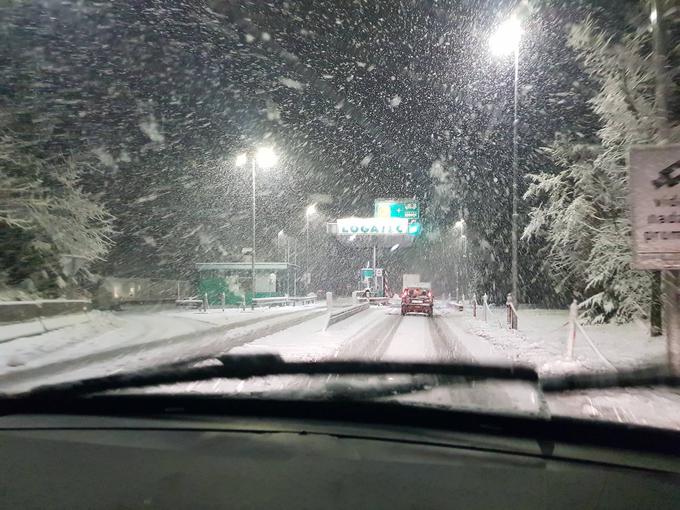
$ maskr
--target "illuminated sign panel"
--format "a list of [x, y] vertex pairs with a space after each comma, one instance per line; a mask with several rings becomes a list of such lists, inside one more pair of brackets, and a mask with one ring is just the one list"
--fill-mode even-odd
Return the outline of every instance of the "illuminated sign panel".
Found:
[[374, 216], [377, 218], [396, 218], [419, 219], [420, 213], [419, 202], [412, 200], [375, 200], [374, 205]]
[[409, 231], [409, 221], [405, 218], [341, 218], [337, 220], [337, 231], [338, 235], [406, 235]]

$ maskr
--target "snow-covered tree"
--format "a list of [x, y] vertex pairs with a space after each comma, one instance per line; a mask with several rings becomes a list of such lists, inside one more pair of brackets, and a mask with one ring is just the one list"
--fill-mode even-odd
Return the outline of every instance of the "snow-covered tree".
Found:
[[[598, 27], [592, 18], [571, 27], [569, 41], [596, 90], [589, 104], [601, 123], [597, 138], [584, 143], [583, 138], [561, 134], [546, 151], [559, 169], [529, 176], [530, 185], [525, 197], [537, 203], [531, 213], [531, 220], [524, 232], [524, 237], [544, 236], [548, 244], [547, 254], [559, 290], [578, 297], [587, 317], [596, 323], [613, 319], [621, 321], [645, 315], [649, 307], [651, 274], [631, 268], [632, 257], [630, 235], [627, 155], [631, 145], [655, 143], [659, 137], [654, 115], [654, 72], [650, 56], [651, 38], [648, 24], [641, 15], [631, 23], [627, 32], [618, 39]], [[672, 130], [672, 138], [677, 139], [678, 129]]]
[[29, 207], [32, 225], [40, 234], [49, 243], [60, 253], [76, 255], [90, 262], [102, 259], [108, 251], [111, 243], [109, 237], [112, 232], [112, 218], [101, 203], [89, 194], [85, 193], [80, 186], [80, 180], [83, 164], [72, 157], [68, 157], [51, 169], [51, 183], [45, 190], [46, 204], [42, 207]]
[[35, 140], [27, 142], [10, 129], [0, 133], [0, 227], [3, 243], [3, 279], [10, 284], [15, 284], [35, 273], [41, 273], [40, 280], [61, 282], [59, 255], [74, 255], [87, 262], [101, 260], [109, 249], [112, 230], [112, 218], [101, 203], [81, 189], [80, 178], [88, 165], [86, 161], [73, 156], [59, 156], [47, 157]]

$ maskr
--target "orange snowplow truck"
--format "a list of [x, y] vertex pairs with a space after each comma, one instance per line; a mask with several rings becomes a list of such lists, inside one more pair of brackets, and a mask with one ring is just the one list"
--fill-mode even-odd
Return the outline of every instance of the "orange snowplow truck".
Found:
[[408, 287], [403, 290], [401, 298], [401, 314], [405, 315], [408, 313], [420, 313], [425, 314], [432, 318], [433, 314], [433, 307], [434, 301], [432, 291], [429, 289], [421, 287]]

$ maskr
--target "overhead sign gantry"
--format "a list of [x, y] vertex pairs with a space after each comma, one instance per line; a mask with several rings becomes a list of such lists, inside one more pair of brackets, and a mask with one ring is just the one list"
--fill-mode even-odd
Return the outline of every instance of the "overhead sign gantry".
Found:
[[378, 281], [382, 282], [382, 270], [377, 267], [377, 256], [378, 248], [409, 247], [422, 231], [420, 220], [420, 206], [417, 201], [406, 199], [377, 199], [374, 203], [374, 217], [353, 217], [339, 218], [336, 222], [327, 224], [327, 232], [335, 236], [343, 244], [357, 248], [371, 248], [373, 252], [373, 260], [372, 267], [361, 268], [362, 281], [372, 280], [379, 296], [383, 294]]
[[409, 200], [377, 199], [374, 205], [375, 217], [354, 217], [340, 218], [334, 223], [327, 223], [327, 232], [337, 236], [338, 240], [344, 244], [360, 247], [391, 247], [397, 244], [404, 247], [411, 245], [414, 239], [421, 234], [422, 229], [420, 221], [420, 208], [417, 201]]

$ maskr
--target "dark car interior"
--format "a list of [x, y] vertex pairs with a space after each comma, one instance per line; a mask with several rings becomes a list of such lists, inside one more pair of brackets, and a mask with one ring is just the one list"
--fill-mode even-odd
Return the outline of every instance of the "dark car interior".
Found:
[[0, 452], [2, 508], [32, 509], [149, 508], [309, 508], [412, 509], [416, 508], [529, 509], [680, 508], [680, 468], [677, 438], [666, 431], [559, 419], [547, 420], [366, 402], [283, 402], [189, 396], [107, 396], [7, 410], [0, 419]]

